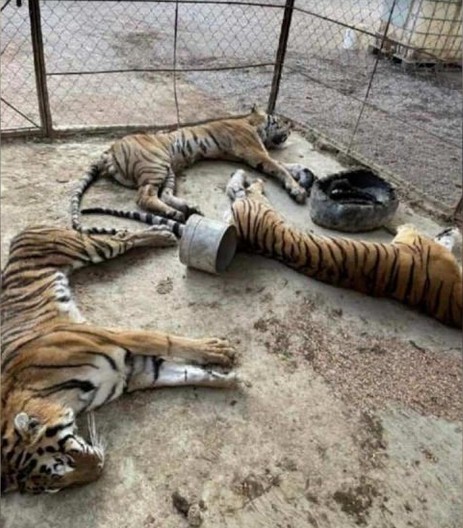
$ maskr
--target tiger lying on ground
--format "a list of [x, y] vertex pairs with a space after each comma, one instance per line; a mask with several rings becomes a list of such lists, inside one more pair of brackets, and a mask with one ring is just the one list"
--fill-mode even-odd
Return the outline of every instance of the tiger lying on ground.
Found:
[[462, 324], [462, 270], [452, 252], [459, 244], [461, 249], [461, 234], [458, 229], [446, 229], [433, 240], [419, 234], [413, 226], [400, 226], [392, 243], [376, 243], [356, 241], [346, 238], [331, 238], [304, 233], [289, 225], [263, 195], [263, 182], [259, 180], [250, 185], [244, 171], [238, 170], [232, 176], [227, 187], [227, 195], [233, 200], [230, 220], [236, 225], [241, 244], [246, 248], [280, 260], [289, 266], [304, 274], [332, 285], [348, 288], [373, 296], [393, 298], [406, 304], [420, 309], [443, 323], [460, 328]]
[[93, 430], [89, 443], [77, 434], [75, 415], [91, 410], [117, 398], [124, 392], [157, 387], [192, 385], [215, 387], [235, 387], [237, 380], [235, 374], [218, 372], [195, 365], [216, 364], [228, 369], [233, 363], [233, 350], [227, 341], [215, 338], [193, 339], [152, 331], [110, 329], [96, 326], [85, 322], [73, 300], [67, 277], [73, 270], [115, 258], [136, 247], [160, 247], [174, 245], [177, 240], [171, 231], [177, 227], [173, 221], [162, 219], [168, 226], [155, 226], [139, 233], [93, 236], [78, 233], [74, 230], [49, 227], [32, 227], [12, 239], [8, 261], [2, 273], [1, 315], [2, 355], [1, 388], [2, 405], [1, 428], [1, 492], [17, 490], [30, 493], [55, 492], [66, 487], [96, 480], [103, 470], [104, 451]]
[[[117, 141], [102, 155], [101, 159], [92, 164], [87, 174], [79, 182], [71, 198], [71, 208], [72, 226], [77, 230], [89, 233], [98, 232], [90, 228], [86, 229], [81, 226], [80, 215], [80, 204], [87, 189], [100, 177], [109, 177], [124, 185], [138, 190], [137, 204], [143, 209], [183, 223], [193, 213], [200, 213], [199, 209], [174, 195], [176, 174], [182, 169], [202, 159], [217, 159], [241, 161], [279, 181], [293, 199], [300, 203], [306, 202], [307, 191], [312, 185], [314, 177], [310, 170], [299, 164], [283, 164], [271, 158], [266, 149], [282, 147], [290, 133], [290, 127], [274, 116], [265, 113], [255, 108], [246, 117], [222, 119], [193, 127], [187, 127], [171, 132], [129, 135]], [[93, 208], [92, 213], [111, 214], [111, 208]]]

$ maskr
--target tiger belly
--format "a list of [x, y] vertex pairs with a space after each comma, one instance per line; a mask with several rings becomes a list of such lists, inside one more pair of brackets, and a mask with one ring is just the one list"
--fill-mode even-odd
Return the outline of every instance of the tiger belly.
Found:
[[195, 162], [206, 159], [215, 159], [224, 157], [224, 153], [216, 139], [212, 140], [212, 136], [204, 133], [198, 135], [190, 130], [173, 133], [171, 143], [169, 150], [170, 158], [172, 169], [176, 172], [194, 164]]

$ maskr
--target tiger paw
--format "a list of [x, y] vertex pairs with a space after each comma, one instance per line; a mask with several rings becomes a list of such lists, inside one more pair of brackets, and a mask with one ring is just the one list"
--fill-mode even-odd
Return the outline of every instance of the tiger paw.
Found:
[[286, 189], [291, 198], [300, 204], [304, 204], [306, 202], [307, 196], [307, 191], [301, 187], [292, 185], [288, 187], [286, 187]]
[[231, 367], [235, 361], [235, 350], [233, 346], [231, 346], [228, 340], [216, 338], [203, 339], [202, 348], [205, 353], [205, 361], [210, 364], [216, 364], [225, 367]]
[[149, 237], [149, 246], [154, 247], [168, 247], [177, 245], [178, 241], [175, 235], [171, 231], [167, 229], [163, 226], [152, 226], [144, 231], [145, 236]]
[[175, 210], [171, 211], [170, 211], [164, 215], [166, 218], [182, 223], [186, 222], [185, 221], [185, 216], [186, 216], [183, 212]]
[[299, 184], [302, 187], [307, 191], [310, 190], [316, 178], [312, 171], [306, 167], [300, 164], [295, 163], [293, 164], [284, 164], [285, 167], [291, 175]]
[[231, 372], [226, 375], [227, 385], [226, 383], [226, 388], [235, 389], [239, 389], [245, 386], [245, 382], [244, 381], [239, 374], [238, 374], [234, 372]]
[[229, 372], [224, 374], [217, 372], [210, 372], [211, 378], [212, 376], [214, 380], [213, 387], [219, 387], [229, 389], [241, 389], [245, 385], [241, 377], [237, 373], [233, 372]]

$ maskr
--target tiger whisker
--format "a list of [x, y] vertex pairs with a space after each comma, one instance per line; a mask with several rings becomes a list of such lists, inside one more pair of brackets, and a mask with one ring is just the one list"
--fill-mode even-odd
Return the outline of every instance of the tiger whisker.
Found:
[[91, 446], [96, 449], [100, 452], [104, 459], [104, 455], [107, 445], [107, 443], [105, 439], [97, 433], [95, 416], [93, 412], [89, 412], [87, 416], [87, 423]]

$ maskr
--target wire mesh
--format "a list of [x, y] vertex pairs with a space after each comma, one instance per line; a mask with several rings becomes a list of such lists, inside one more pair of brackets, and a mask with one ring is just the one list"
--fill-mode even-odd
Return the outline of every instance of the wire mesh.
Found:
[[27, 9], [18, 9], [15, 1], [7, 0], [2, 3], [1, 11], [2, 25], [1, 50], [0, 55], [2, 83], [0, 110], [2, 118], [2, 130], [17, 130], [35, 128], [40, 128], [40, 122], [35, 81], [34, 64], [32, 53], [32, 42], [29, 15]]
[[[303, 123], [314, 127], [351, 150], [396, 174], [428, 198], [437, 200], [442, 208], [448, 210], [455, 204], [461, 192], [461, 68], [455, 69], [455, 58], [459, 55], [461, 61], [461, 39], [457, 51], [452, 43], [445, 54], [427, 38], [427, 48], [413, 54], [410, 38], [403, 47], [393, 46], [397, 33], [397, 24], [410, 24], [413, 15], [418, 22], [422, 12], [429, 13], [429, 3], [444, 4], [439, 2], [405, 0], [369, 2], [359, 0], [322, 2], [296, 1], [277, 110]], [[439, 12], [450, 13], [461, 21], [461, 10], [446, 11], [439, 5]], [[390, 19], [389, 28], [384, 24]], [[416, 22], [416, 28], [424, 27]]]
[[[179, 98], [179, 117], [181, 122], [211, 118], [217, 115], [239, 111], [255, 102], [266, 103], [268, 92], [249, 100], [249, 87], [235, 86], [233, 73], [238, 69], [256, 72], [265, 71], [270, 81], [274, 62], [282, 16], [282, 2], [260, 2], [255, 5], [238, 2], [179, 2], [177, 26], [175, 22], [176, 1], [141, 1], [135, 2], [99, 1], [63, 1], [41, 1], [43, 40], [51, 111], [55, 128], [132, 124], [166, 126], [177, 120], [173, 83], [175, 29], [177, 28], [175, 76]], [[247, 102], [243, 101], [243, 90], [248, 94]]]
[[[277, 95], [279, 66], [284, 66], [275, 110], [322, 132], [348, 148], [385, 167], [428, 193], [433, 189], [441, 203], [450, 206], [461, 192], [461, 69], [454, 66], [462, 61], [461, 0], [140, 0], [136, 1], [92, 0], [40, 0], [41, 23], [50, 110], [54, 130], [74, 127], [142, 125], [160, 127], [242, 112], [256, 102], [264, 106]], [[27, 4], [18, 8], [15, 1], [4, 2], [2, 38], [2, 130], [40, 126]], [[292, 5], [287, 45], [282, 37], [285, 14]]]

